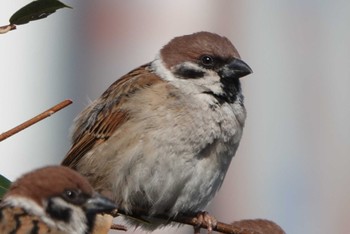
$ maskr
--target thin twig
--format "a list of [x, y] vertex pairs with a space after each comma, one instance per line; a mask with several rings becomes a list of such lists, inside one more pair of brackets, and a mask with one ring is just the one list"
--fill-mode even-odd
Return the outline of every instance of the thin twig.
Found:
[[3, 34], [15, 29], [16, 29], [16, 25], [12, 24], [4, 26], [2, 26], [0, 28], [0, 34]]
[[126, 233], [127, 229], [124, 225], [115, 224], [111, 224], [113, 225], [109, 228], [113, 230], [125, 231]]
[[13, 128], [8, 131], [1, 134], [0, 137], [0, 142], [13, 135], [36, 123], [50, 116], [56, 112], [64, 108], [72, 103], [72, 101], [70, 100], [65, 100], [60, 103], [54, 106], [38, 115], [27, 121]]
[[[216, 231], [221, 233], [234, 234], [254, 234], [254, 232], [249, 231], [245, 229], [243, 229], [233, 226], [230, 224], [228, 224], [221, 222], [218, 221], [216, 225], [216, 226], [213, 227], [213, 231]], [[191, 225], [195, 227], [199, 225], [198, 224], [196, 220], [196, 217], [188, 217], [180, 216], [173, 219], [172, 220], [179, 223], [181, 223]], [[200, 228], [207, 229], [208, 227], [205, 223], [201, 223], [203, 224], [200, 224]]]
[[[209, 227], [205, 224], [207, 223], [198, 224], [197, 220], [197, 217], [181, 216], [180, 215], [173, 218], [169, 218], [167, 215], [163, 214], [159, 215], [155, 215], [151, 217], [156, 218], [157, 218], [165, 220], [168, 222], [176, 222], [178, 223], [190, 225], [194, 227], [198, 227], [199, 224], [200, 229], [201, 228], [206, 229]], [[213, 227], [213, 231], [216, 231], [221, 233], [232, 234], [255, 234], [259, 233], [253, 230], [249, 230], [245, 228], [242, 228], [221, 222], [217, 222], [217, 226]], [[138, 215], [135, 216], [136, 220], [138, 218], [136, 217], [145, 213], [138, 209]], [[125, 216], [125, 212], [119, 209], [118, 210], [118, 214], [124, 214]], [[132, 217], [134, 216], [132, 215], [126, 215]], [[114, 229], [112, 224], [111, 230], [112, 229]]]

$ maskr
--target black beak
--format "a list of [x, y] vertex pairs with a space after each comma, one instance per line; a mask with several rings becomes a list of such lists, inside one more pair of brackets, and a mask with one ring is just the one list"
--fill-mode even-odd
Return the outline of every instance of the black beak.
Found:
[[226, 79], [235, 78], [237, 79], [243, 77], [252, 73], [253, 72], [251, 68], [243, 61], [239, 59], [235, 58], [229, 63], [223, 66], [219, 71], [219, 73], [220, 77]]
[[100, 195], [96, 193], [93, 197], [89, 198], [84, 205], [84, 207], [87, 212], [88, 213], [92, 214], [103, 213], [109, 213], [113, 211], [118, 208], [117, 207], [116, 204], [107, 198]]

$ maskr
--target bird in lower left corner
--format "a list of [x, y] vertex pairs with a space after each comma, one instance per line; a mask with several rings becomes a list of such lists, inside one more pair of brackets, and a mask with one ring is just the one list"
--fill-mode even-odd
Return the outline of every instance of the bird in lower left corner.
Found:
[[95, 233], [94, 228], [95, 219], [98, 214], [109, 213], [116, 210], [116, 205], [108, 199], [95, 192], [92, 187], [86, 179], [78, 173], [66, 167], [60, 166], [50, 166], [35, 170], [24, 175], [14, 182], [4, 196], [0, 204], [0, 234], [44, 234], [48, 233], [55, 234], [86, 234]]

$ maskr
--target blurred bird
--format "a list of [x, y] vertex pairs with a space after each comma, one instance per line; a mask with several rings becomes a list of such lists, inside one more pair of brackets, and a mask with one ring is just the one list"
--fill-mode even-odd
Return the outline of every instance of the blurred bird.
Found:
[[246, 233], [267, 234], [285, 234], [284, 230], [278, 225], [272, 221], [263, 219], [251, 219], [249, 220], [242, 220], [233, 222], [232, 225], [237, 231], [237, 229], [242, 230], [239, 232]]
[[9, 190], [4, 197], [0, 204], [0, 234], [44, 234], [48, 233], [57, 234], [87, 234], [92, 232], [96, 215], [105, 212], [110, 212], [116, 209], [116, 205], [108, 199], [96, 193], [86, 179], [76, 172], [66, 167], [60, 166], [50, 166], [33, 171], [24, 175], [12, 184]]
[[201, 211], [206, 207], [221, 186], [232, 158], [235, 154], [241, 138], [246, 115], [241, 88], [240, 78], [251, 73], [251, 68], [241, 60], [238, 52], [227, 38], [208, 32], [200, 32], [189, 35], [176, 37], [163, 47], [153, 61], [131, 71], [112, 84], [101, 96], [87, 107], [76, 119], [72, 139], [72, 146], [62, 164], [73, 168], [86, 176], [95, 189], [111, 198], [129, 215], [142, 218], [144, 222], [139, 222], [134, 219], [128, 219], [129, 222], [148, 230], [153, 230], [160, 226], [168, 224], [168, 221], [153, 220], [152, 216], [159, 214], [167, 214], [169, 218], [179, 215], [197, 215], [212, 226], [210, 217]]

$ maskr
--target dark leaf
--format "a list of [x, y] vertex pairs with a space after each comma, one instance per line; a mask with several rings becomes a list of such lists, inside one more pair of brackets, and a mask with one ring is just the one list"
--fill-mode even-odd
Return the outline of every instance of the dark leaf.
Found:
[[6, 178], [0, 174], [0, 200], [1, 198], [6, 192], [10, 186], [11, 184], [11, 182]]
[[65, 7], [70, 8], [72, 7], [68, 6], [57, 0], [38, 0], [30, 3], [20, 9], [15, 13], [11, 16], [10, 21], [11, 24], [22, 25], [20, 24], [25, 24], [31, 21], [40, 19], [45, 18], [56, 11], [57, 10]]

